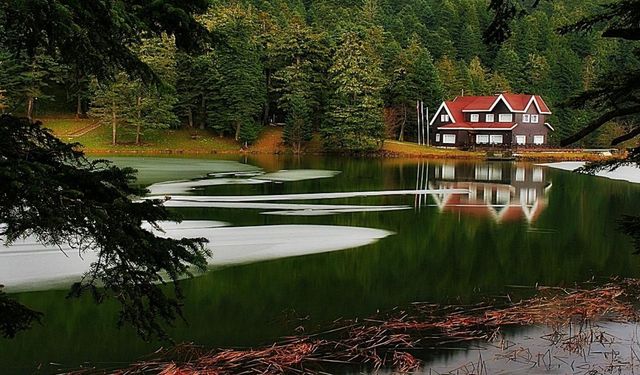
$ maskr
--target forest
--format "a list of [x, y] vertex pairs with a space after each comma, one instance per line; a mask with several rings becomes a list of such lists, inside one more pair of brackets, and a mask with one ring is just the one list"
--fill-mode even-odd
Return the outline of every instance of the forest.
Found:
[[[208, 11], [197, 18], [210, 32], [212, 42], [200, 53], [179, 51], [173, 36], [145, 37], [142, 44], [131, 44], [141, 62], [150, 67], [150, 79], [114, 69], [97, 78], [80, 55], [75, 64], [63, 64], [45, 50], [17, 54], [2, 47], [2, 30], [0, 26], [0, 112], [25, 114], [29, 118], [45, 112], [75, 112], [78, 117], [90, 116], [112, 128], [112, 143], [118, 143], [121, 133], [128, 134], [140, 145], [147, 130], [182, 127], [210, 130], [247, 144], [254, 142], [265, 125], [283, 123], [285, 142], [298, 152], [316, 134], [320, 134], [326, 151], [369, 151], [378, 149], [385, 139], [415, 140], [416, 101], [421, 100], [434, 111], [441, 101], [460, 95], [491, 95], [502, 92], [541, 94], [555, 113], [550, 121], [555, 127], [552, 144], [576, 132], [597, 114], [585, 109], [573, 109], [563, 105], [569, 98], [591, 88], [599, 77], [639, 66], [630, 41], [602, 37], [597, 31], [560, 34], [558, 29], [597, 12], [603, 0], [574, 0], [543, 2], [531, 12], [512, 21], [510, 37], [503, 43], [486, 43], [482, 36], [494, 17], [485, 0], [212, 0]], [[578, 146], [605, 146], [633, 126], [618, 120], [582, 140]]]

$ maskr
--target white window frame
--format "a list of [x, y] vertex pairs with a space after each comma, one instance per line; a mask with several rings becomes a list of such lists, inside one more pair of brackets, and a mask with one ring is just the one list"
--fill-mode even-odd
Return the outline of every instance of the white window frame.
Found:
[[440, 142], [441, 137], [440, 133], [436, 133], [435, 140], [436, 138], [436, 142]]
[[447, 114], [442, 114], [440, 117], [441, 122], [449, 122], [450, 118], [449, 120], [449, 115]]
[[[503, 144], [504, 142], [504, 136], [502, 135], [490, 135], [490, 144]], [[498, 139], [499, 141], [499, 142], [497, 141]]]
[[534, 182], [543, 182], [544, 174], [542, 168], [535, 168], [533, 169], [532, 180]]
[[521, 167], [518, 167], [516, 170], [516, 177], [515, 175], [516, 182], [524, 182], [525, 180], [526, 172], [525, 168]]
[[503, 123], [513, 122], [513, 114], [509, 113], [507, 114], [499, 114], [499, 117], [498, 122]]
[[516, 135], [516, 145], [526, 145], [526, 135]]
[[530, 123], [534, 123], [535, 124], [539, 123], [539, 115], [535, 114], [536, 115], [531, 115], [530, 122]]
[[442, 143], [445, 144], [455, 144], [456, 142], [456, 134], [443, 134], [442, 139]]
[[543, 145], [544, 143], [545, 138], [544, 135], [534, 135], [533, 138], [533, 144], [536, 145]]
[[531, 115], [529, 114], [523, 114], [522, 117], [522, 122], [525, 123], [530, 123], [531, 121]]
[[477, 122], [475, 123], [479, 122], [480, 118], [480, 115], [478, 114], [471, 114], [470, 117], [470, 122]]
[[495, 122], [495, 118], [494, 114], [486, 114], [485, 122], [490, 123]]
[[489, 135], [485, 134], [477, 134], [476, 137], [476, 144], [489, 144]]

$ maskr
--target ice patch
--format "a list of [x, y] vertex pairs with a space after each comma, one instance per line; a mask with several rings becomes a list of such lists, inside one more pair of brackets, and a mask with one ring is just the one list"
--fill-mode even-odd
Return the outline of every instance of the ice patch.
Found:
[[309, 180], [318, 179], [331, 178], [341, 173], [340, 171], [320, 170], [299, 170], [282, 170], [277, 172], [264, 174], [255, 178], [262, 180], [284, 182], [289, 182]]
[[[219, 266], [255, 262], [286, 257], [322, 253], [358, 247], [373, 243], [392, 234], [384, 230], [354, 227], [315, 225], [286, 225], [247, 227], [222, 227], [225, 223], [202, 221], [187, 221], [180, 223], [162, 223], [163, 232], [156, 233], [167, 238], [202, 237], [208, 239], [214, 256], [208, 261], [211, 266]], [[97, 260], [97, 252], [89, 251], [81, 254], [67, 246], [60, 248], [42, 245], [36, 242], [33, 237], [14, 242], [11, 246], [0, 248], [0, 276], [7, 291], [14, 292], [25, 290], [44, 290], [65, 286], [78, 279], [88, 270], [91, 263]]]
[[[597, 176], [617, 180], [627, 181], [633, 183], [640, 183], [640, 168], [633, 166], [622, 166], [613, 171], [601, 171], [594, 174]], [[587, 163], [584, 162], [560, 162], [556, 163], [541, 164], [541, 165], [556, 169], [572, 171], [582, 167]]]
[[[328, 193], [287, 194], [277, 195], [257, 195], [235, 196], [171, 196], [169, 200], [164, 203], [170, 206], [176, 202], [253, 202], [297, 200], [336, 199], [363, 197], [388, 196], [416, 195], [437, 194], [469, 194], [469, 190], [465, 189], [428, 189], [426, 190], [399, 190], [377, 191], [344, 192]], [[145, 199], [163, 199], [166, 197], [152, 196]]]

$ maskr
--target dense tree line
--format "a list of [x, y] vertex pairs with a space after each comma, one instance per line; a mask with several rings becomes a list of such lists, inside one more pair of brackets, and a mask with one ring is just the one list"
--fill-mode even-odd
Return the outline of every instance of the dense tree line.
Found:
[[[83, 71], [82, 63], [62, 65], [43, 53], [27, 59], [0, 51], [0, 110], [23, 109], [31, 118], [34, 100], [43, 101], [52, 99], [46, 85], [63, 84], [80, 117], [90, 105], [91, 112], [114, 129], [114, 143], [118, 132], [130, 130], [140, 143], [145, 129], [180, 126], [210, 129], [245, 143], [254, 142], [263, 127], [270, 123], [285, 123], [285, 141], [299, 151], [315, 132], [321, 134], [327, 150], [362, 151], [376, 149], [386, 136], [407, 139], [415, 138], [415, 102], [420, 100], [433, 110], [441, 100], [461, 95], [489, 95], [504, 91], [541, 94], [556, 112], [551, 120], [556, 128], [555, 141], [575, 133], [596, 113], [585, 109], [568, 109], [558, 106], [569, 98], [591, 88], [600, 76], [638, 65], [639, 61], [628, 41], [603, 38], [596, 32], [560, 35], [557, 29], [597, 12], [599, 0], [542, 1], [536, 8], [511, 22], [509, 32], [501, 43], [484, 42], [483, 34], [491, 24], [493, 13], [484, 0], [364, 0], [356, 2], [343, 0], [212, 0], [209, 11], [197, 20], [213, 34], [213, 43], [199, 55], [175, 52], [174, 40], [165, 36], [147, 40], [133, 52], [164, 84], [151, 84], [122, 72], [111, 72], [109, 80], [97, 80]], [[609, 142], [629, 125], [620, 121], [583, 140], [583, 145]]]

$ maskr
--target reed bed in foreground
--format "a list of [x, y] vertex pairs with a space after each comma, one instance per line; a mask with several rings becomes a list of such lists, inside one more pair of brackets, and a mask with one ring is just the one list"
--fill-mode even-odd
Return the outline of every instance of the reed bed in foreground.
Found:
[[[366, 319], [336, 321], [330, 330], [318, 334], [290, 337], [267, 347], [247, 349], [226, 349], [207, 351], [199, 347], [185, 344], [169, 350], [160, 350], [149, 359], [115, 372], [119, 374], [133, 374], [148, 373], [170, 375], [221, 374], [316, 374], [338, 366], [351, 366], [355, 369], [366, 368], [372, 370], [387, 368], [406, 373], [418, 370], [424, 363], [413, 355], [424, 348], [437, 348], [452, 343], [479, 340], [495, 340], [502, 327], [533, 325], [546, 325], [558, 330], [569, 325], [598, 321], [633, 322], [638, 321], [638, 311], [635, 306], [640, 294], [640, 280], [618, 280], [598, 287], [569, 289], [557, 288], [538, 288], [535, 297], [498, 308], [490, 302], [467, 306], [446, 306], [416, 302], [404, 310], [398, 309]], [[579, 351], [582, 346], [600, 339], [591, 332], [589, 338], [582, 332], [560, 342], [568, 350]], [[513, 357], [522, 359], [523, 353], [513, 352]], [[77, 374], [92, 372], [84, 370]]]

